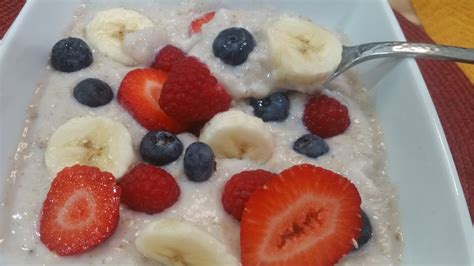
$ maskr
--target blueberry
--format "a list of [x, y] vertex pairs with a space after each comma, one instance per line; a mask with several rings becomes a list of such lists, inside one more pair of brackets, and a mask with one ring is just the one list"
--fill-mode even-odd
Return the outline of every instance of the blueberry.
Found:
[[289, 111], [289, 100], [286, 94], [281, 92], [276, 92], [278, 93], [274, 93], [267, 97], [262, 99], [251, 99], [250, 103], [254, 109], [254, 115], [260, 118], [264, 121], [284, 121], [288, 117]]
[[140, 145], [139, 151], [141, 156], [143, 160], [147, 162], [158, 166], [162, 166], [177, 160], [183, 151], [183, 145], [181, 141], [174, 135], [168, 132], [164, 131], [153, 131], [147, 133], [142, 139]]
[[363, 246], [371, 239], [372, 235], [372, 228], [371, 223], [366, 213], [361, 209], [360, 214], [361, 214], [362, 226], [360, 237], [357, 240], [358, 248], [354, 248], [353, 250], [357, 250], [361, 248]]
[[108, 104], [112, 100], [114, 96], [113, 92], [111, 88], [108, 84], [101, 80], [93, 78], [87, 78], [78, 83], [75, 87], [73, 91], [73, 95], [78, 102], [84, 105], [91, 107], [97, 107]]
[[68, 37], [70, 38], [63, 39], [59, 41], [53, 46], [51, 54], [51, 65], [57, 70], [64, 72], [74, 72], [87, 67], [92, 64], [93, 60], [92, 54], [90, 49], [88, 45], [82, 40], [78, 38]]
[[306, 134], [301, 137], [294, 142], [293, 146], [293, 150], [294, 150], [299, 153], [307, 156], [311, 158], [316, 158], [328, 152], [329, 151], [329, 147], [323, 138], [320, 137], [316, 135], [310, 134]]
[[215, 56], [221, 59], [224, 63], [235, 66], [241, 64], [245, 62], [249, 54], [254, 48], [256, 44], [254, 39], [250, 32], [243, 28], [232, 27], [221, 31], [214, 40], [213, 45], [213, 52]]
[[216, 168], [215, 156], [211, 148], [207, 144], [200, 142], [193, 143], [186, 149], [184, 157], [184, 171], [188, 179], [195, 182], [202, 182], [208, 180], [214, 172]]

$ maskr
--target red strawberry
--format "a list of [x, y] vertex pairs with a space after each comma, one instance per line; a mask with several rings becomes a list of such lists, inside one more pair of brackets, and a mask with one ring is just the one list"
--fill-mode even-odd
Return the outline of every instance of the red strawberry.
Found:
[[244, 171], [234, 175], [229, 179], [225, 185], [221, 200], [225, 211], [230, 214], [238, 220], [241, 220], [241, 217], [244, 206], [251, 194], [257, 189], [263, 186], [271, 177], [276, 175], [272, 173], [264, 170], [253, 170], [251, 171]]
[[176, 62], [185, 58], [185, 54], [178, 48], [174, 46], [170, 45], [167, 45], [161, 49], [156, 56], [152, 68], [165, 71], [168, 72], [170, 71], [172, 67]]
[[305, 106], [303, 117], [303, 122], [304, 124], [310, 132], [324, 138], [335, 136], [344, 132], [350, 124], [350, 120], [347, 107], [343, 105], [335, 99], [324, 95], [319, 96], [315, 96], [309, 99]]
[[355, 186], [346, 178], [328, 170], [308, 164], [303, 164], [289, 168], [267, 182], [264, 187], [255, 191], [246, 203], [241, 222], [241, 259], [244, 266], [251, 265], [333, 265], [353, 248], [353, 240], [358, 239], [361, 228], [360, 208], [361, 198]]
[[127, 74], [122, 81], [119, 89], [117, 98], [119, 102], [142, 126], [151, 131], [160, 130], [164, 130], [176, 133], [182, 132], [185, 128], [183, 124], [178, 122], [173, 118], [167, 115], [160, 107], [158, 103], [162, 91], [162, 87], [167, 78], [166, 72], [150, 68], [143, 69], [136, 69], [129, 72]]
[[96, 167], [76, 165], [71, 167], [67, 167], [58, 173], [52, 183], [43, 206], [40, 222], [40, 239], [50, 250], [62, 256], [78, 254], [95, 247], [110, 237], [115, 230], [119, 220], [120, 194], [120, 188], [116, 185], [114, 176], [107, 172], [102, 172]]
[[173, 66], [163, 87], [159, 103], [162, 109], [169, 115], [180, 121], [189, 122], [202, 122], [210, 120], [216, 114], [228, 110], [231, 102], [231, 97], [210, 72], [206, 65], [200, 62], [195, 57], [187, 57], [177, 63]]
[[190, 35], [200, 32], [203, 25], [207, 23], [213, 19], [215, 15], [215, 12], [209, 12], [197, 18], [191, 22], [190, 29]]
[[128, 206], [132, 210], [153, 214], [161, 212], [175, 203], [178, 199], [180, 194], [180, 190], [174, 178], [164, 170], [155, 166], [148, 164], [142, 163], [137, 165], [128, 173], [122, 177], [119, 183], [122, 190], [122, 202]]

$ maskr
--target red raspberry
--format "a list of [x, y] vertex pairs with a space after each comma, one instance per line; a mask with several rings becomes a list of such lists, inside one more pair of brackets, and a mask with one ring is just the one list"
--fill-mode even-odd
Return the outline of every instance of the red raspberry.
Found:
[[243, 210], [247, 201], [252, 193], [256, 190], [261, 187], [272, 177], [277, 175], [270, 172], [263, 170], [253, 170], [249, 171], [244, 171], [234, 175], [229, 179], [225, 185], [221, 200], [223, 204], [224, 210], [238, 220], [240, 220], [242, 215]]
[[305, 106], [303, 117], [303, 123], [310, 132], [324, 138], [332, 137], [342, 133], [347, 129], [350, 124], [350, 120], [347, 107], [342, 104], [335, 99], [324, 95], [319, 96], [315, 96], [309, 99]]
[[178, 48], [174, 46], [170, 45], [167, 45], [161, 49], [156, 56], [152, 68], [169, 72], [174, 64], [179, 61], [185, 58], [186, 57], [184, 53]]
[[170, 116], [182, 122], [202, 122], [210, 120], [216, 114], [228, 110], [231, 102], [231, 97], [222, 86], [218, 83], [216, 78], [212, 75], [206, 65], [200, 62], [195, 57], [187, 57], [174, 65], [168, 75], [168, 78], [163, 87], [159, 103], [162, 109]]
[[119, 183], [122, 190], [122, 194], [121, 201], [131, 209], [137, 211], [144, 212], [148, 214], [153, 214], [158, 213], [171, 206], [177, 201], [180, 194], [180, 189], [174, 178], [164, 170], [149, 164], [142, 163], [135, 166], [130, 172], [123, 176]]

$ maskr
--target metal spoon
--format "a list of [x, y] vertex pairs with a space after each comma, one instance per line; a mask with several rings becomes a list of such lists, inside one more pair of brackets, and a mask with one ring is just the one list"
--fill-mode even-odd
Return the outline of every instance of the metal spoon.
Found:
[[383, 57], [408, 57], [455, 61], [460, 62], [474, 64], [474, 49], [450, 46], [421, 43], [395, 42], [375, 42], [373, 43], [368, 43], [355, 46], [343, 46], [342, 58], [340, 63], [334, 71], [328, 78], [325, 83], [328, 83], [351, 67], [365, 61]]

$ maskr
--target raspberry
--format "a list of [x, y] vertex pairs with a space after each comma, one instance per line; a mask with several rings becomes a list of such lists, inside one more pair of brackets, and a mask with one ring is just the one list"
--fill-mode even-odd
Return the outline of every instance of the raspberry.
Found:
[[180, 121], [187, 122], [202, 122], [210, 120], [216, 114], [228, 110], [231, 102], [231, 97], [221, 85], [217, 81], [206, 66], [193, 57], [187, 57], [174, 65], [168, 75], [168, 78], [163, 87], [159, 103], [162, 109], [170, 116]]
[[161, 49], [156, 56], [152, 68], [169, 72], [174, 64], [179, 61], [185, 58], [185, 54], [178, 48], [174, 46], [170, 45], [167, 45]]
[[252, 193], [256, 190], [261, 187], [272, 177], [277, 175], [270, 172], [263, 170], [252, 170], [250, 171], [244, 171], [234, 175], [229, 179], [225, 185], [221, 200], [223, 204], [224, 210], [235, 218], [235, 219], [240, 220], [242, 215], [243, 210], [247, 201]]
[[303, 117], [303, 123], [310, 132], [324, 138], [332, 137], [342, 133], [347, 129], [350, 124], [350, 120], [347, 107], [342, 104], [335, 99], [324, 95], [319, 96], [315, 96], [309, 99], [305, 106]]
[[122, 190], [122, 194], [121, 201], [131, 209], [137, 211], [144, 212], [148, 214], [153, 214], [158, 213], [171, 206], [177, 201], [180, 194], [180, 189], [174, 178], [164, 170], [149, 164], [142, 163], [135, 166], [130, 172], [123, 176], [119, 183]]

